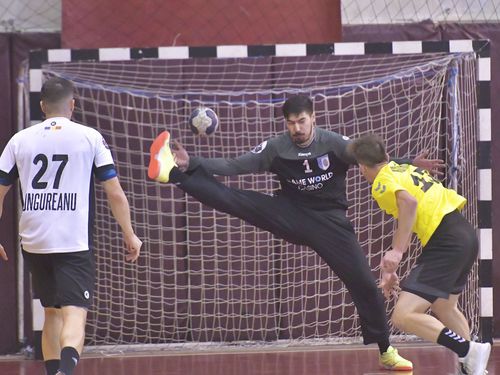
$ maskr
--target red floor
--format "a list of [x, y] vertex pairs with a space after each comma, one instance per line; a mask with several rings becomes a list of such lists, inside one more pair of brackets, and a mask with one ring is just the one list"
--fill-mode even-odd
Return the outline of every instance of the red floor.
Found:
[[[331, 350], [320, 348], [301, 351], [249, 352], [235, 352], [219, 354], [208, 353], [196, 354], [171, 354], [166, 352], [143, 354], [126, 354], [103, 357], [91, 357], [87, 355], [81, 360], [74, 375], [189, 375], [193, 374], [208, 375], [353, 375], [377, 375], [390, 374], [390, 372], [379, 369], [377, 361], [378, 352], [375, 347], [350, 346], [336, 346]], [[399, 345], [399, 352], [414, 362], [414, 372], [398, 372], [397, 375], [455, 375], [456, 358], [453, 353], [441, 347], [432, 345]], [[0, 375], [45, 375], [42, 362], [15, 358], [0, 358]], [[496, 366], [500, 375], [500, 349], [497, 345], [492, 352], [488, 367], [489, 375], [496, 375]]]

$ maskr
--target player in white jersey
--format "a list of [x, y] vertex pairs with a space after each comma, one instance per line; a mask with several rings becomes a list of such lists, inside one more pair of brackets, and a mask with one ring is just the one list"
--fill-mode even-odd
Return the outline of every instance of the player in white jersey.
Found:
[[[93, 181], [93, 175], [101, 181], [113, 215], [120, 225], [127, 251], [126, 259], [133, 262], [138, 258], [142, 242], [135, 234], [131, 224], [129, 204], [118, 180], [111, 153], [103, 137], [94, 129], [70, 121], [74, 107], [73, 86], [68, 80], [56, 77], [45, 81], [41, 93], [41, 107], [46, 116], [45, 121], [17, 133], [11, 138], [0, 156], [0, 216], [4, 198], [11, 185], [19, 178], [22, 194], [22, 210], [19, 227], [23, 256], [31, 272], [35, 296], [40, 299], [45, 311], [45, 320], [42, 335], [42, 349], [47, 375], [72, 375], [83, 347], [87, 309], [92, 303], [95, 275], [95, 268], [91, 240], [92, 224], [91, 220]], [[0, 244], [0, 256], [7, 261], [5, 250]]]

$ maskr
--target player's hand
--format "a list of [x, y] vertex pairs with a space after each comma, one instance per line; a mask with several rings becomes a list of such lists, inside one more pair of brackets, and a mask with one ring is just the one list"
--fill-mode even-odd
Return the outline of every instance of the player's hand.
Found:
[[8, 258], [3, 246], [0, 243], [0, 256], [3, 260], [7, 261], [8, 259]]
[[417, 155], [413, 161], [412, 164], [417, 167], [421, 168], [428, 171], [432, 174], [436, 176], [441, 176], [445, 175], [443, 171], [446, 167], [443, 160], [439, 159], [426, 159], [429, 154], [429, 150], [425, 150]]
[[142, 241], [133, 233], [131, 234], [125, 235], [124, 238], [125, 243], [128, 254], [126, 254], [126, 260], [131, 262], [135, 262], [138, 259], [142, 245]]
[[383, 272], [392, 273], [396, 272], [398, 268], [402, 258], [402, 253], [403, 252], [392, 249], [385, 253], [381, 261], [381, 268]]
[[386, 272], [382, 271], [380, 283], [379, 284], [379, 288], [381, 288], [384, 296], [387, 299], [391, 299], [391, 297], [397, 297], [399, 293], [400, 289], [399, 284], [399, 279], [398, 275], [394, 272]]
[[182, 172], [186, 171], [189, 165], [189, 162], [190, 158], [187, 152], [181, 144], [176, 140], [174, 140], [174, 147], [172, 148], [172, 152], [174, 156], [175, 161], [178, 167]]

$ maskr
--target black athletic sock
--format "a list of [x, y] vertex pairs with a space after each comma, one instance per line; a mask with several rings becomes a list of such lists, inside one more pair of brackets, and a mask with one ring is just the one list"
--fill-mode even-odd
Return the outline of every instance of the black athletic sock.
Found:
[[465, 357], [469, 350], [470, 342], [448, 328], [445, 327], [438, 336], [437, 343], [448, 348], [456, 353], [460, 357]]
[[64, 347], [61, 351], [61, 357], [59, 371], [66, 375], [72, 375], [75, 368], [79, 360], [79, 355], [77, 351], [74, 347]]
[[170, 172], [169, 177], [169, 181], [173, 183], [181, 183], [185, 181], [188, 177], [186, 174], [181, 171], [178, 167], [174, 167]]
[[57, 359], [53, 360], [50, 360], [44, 361], [45, 366], [47, 375], [55, 375], [58, 371], [60, 363], [61, 362]]
[[388, 349], [390, 345], [389, 339], [387, 338], [377, 343], [379, 347], [380, 354], [381, 354], [385, 353]]

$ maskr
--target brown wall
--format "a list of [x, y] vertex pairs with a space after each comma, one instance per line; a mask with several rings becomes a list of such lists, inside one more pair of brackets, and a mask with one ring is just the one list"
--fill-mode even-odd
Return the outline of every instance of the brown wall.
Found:
[[133, 47], [151, 47], [175, 45], [208, 46], [232, 44], [256, 45], [284, 43], [328, 43], [341, 40], [341, 23], [340, 0], [210, 0], [152, 0], [145, 2], [141, 0], [105, 0], [63, 0], [63, 14], [62, 43], [64, 48]]

